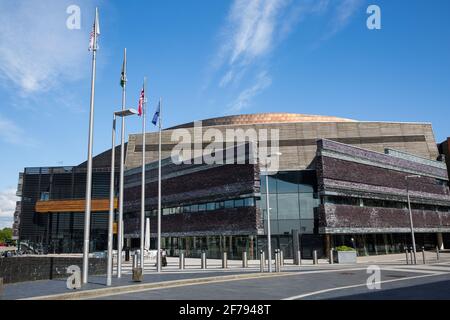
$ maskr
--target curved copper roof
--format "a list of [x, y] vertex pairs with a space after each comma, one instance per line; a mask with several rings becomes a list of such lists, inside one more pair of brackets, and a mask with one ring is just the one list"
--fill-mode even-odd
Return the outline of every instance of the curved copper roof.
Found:
[[[308, 122], [354, 122], [355, 120], [348, 119], [331, 116], [311, 115], [288, 113], [262, 113], [258, 114], [252, 114], [236, 115], [213, 118], [202, 120], [202, 126], [234, 125], [248, 125], [253, 124], [276, 123], [285, 123]], [[186, 128], [193, 127], [194, 123], [192, 122], [173, 127], [168, 129]]]

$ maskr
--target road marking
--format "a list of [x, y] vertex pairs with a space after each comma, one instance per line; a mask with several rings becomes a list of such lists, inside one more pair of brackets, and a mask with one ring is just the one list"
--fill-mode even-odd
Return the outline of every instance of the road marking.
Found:
[[441, 275], [450, 272], [450, 270], [447, 269], [443, 270], [434, 270], [418, 268], [408, 267], [393, 267], [383, 268], [382, 266], [382, 271], [391, 271], [402, 272], [413, 273], [434, 274]]
[[[365, 287], [368, 285], [365, 283], [363, 284], [353, 285], [334, 288], [326, 289], [308, 293], [290, 297], [282, 299], [283, 300], [296, 300], [311, 296], [335, 291], [348, 289], [360, 287]], [[390, 283], [393, 282], [403, 281], [422, 278], [429, 277], [437, 276], [443, 274], [441, 273], [438, 274], [434, 273], [433, 274], [429, 274], [418, 276], [408, 277], [400, 279], [387, 280], [378, 282], [376, 284]], [[381, 269], [384, 270], [386, 269]]]

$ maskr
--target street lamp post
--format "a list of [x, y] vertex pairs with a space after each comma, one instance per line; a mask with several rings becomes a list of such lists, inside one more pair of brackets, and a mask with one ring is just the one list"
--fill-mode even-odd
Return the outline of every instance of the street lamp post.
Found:
[[[111, 286], [112, 280], [113, 258], [112, 260], [113, 238], [113, 233], [114, 211], [114, 192], [115, 170], [115, 147], [116, 125], [116, 118], [119, 117], [125, 118], [125, 117], [137, 114], [137, 111], [133, 109], [121, 110], [123, 111], [114, 112], [113, 116], [112, 137], [111, 165], [110, 186], [109, 220], [108, 223], [108, 236], [107, 269], [107, 286]], [[125, 122], [122, 120], [122, 133], [124, 130]], [[123, 188], [123, 179], [120, 179], [121, 188]], [[117, 258], [120, 259], [120, 257]]]
[[[269, 200], [270, 196], [268, 178], [268, 161], [266, 161], [265, 167], [266, 175], [265, 179], [266, 189], [266, 201], [267, 223], [267, 239], [268, 245], [267, 243], [268, 253], [268, 272], [271, 273], [272, 271], [272, 265], [271, 240], [270, 209], [270, 202]], [[275, 156], [279, 156], [282, 154], [280, 153], [273, 153], [275, 154], [271, 154], [267, 155], [267, 159], [268, 158]]]
[[407, 197], [409, 213], [410, 225], [411, 235], [413, 250], [414, 264], [417, 264], [416, 255], [416, 249], [415, 238], [412, 213], [410, 198], [409, 188], [408, 179], [411, 178], [419, 178], [422, 176], [418, 175], [411, 175], [405, 177], [406, 185]]

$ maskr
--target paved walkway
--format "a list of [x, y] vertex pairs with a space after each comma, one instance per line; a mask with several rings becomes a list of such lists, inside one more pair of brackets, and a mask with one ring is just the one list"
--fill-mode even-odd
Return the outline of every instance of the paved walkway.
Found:
[[[200, 259], [186, 259], [186, 266], [185, 270], [179, 270], [178, 258], [168, 258], [168, 266], [163, 268], [163, 273], [157, 273], [154, 265], [155, 261], [146, 261], [145, 266], [144, 281], [140, 283], [132, 282], [131, 275], [131, 264], [128, 262], [123, 264], [123, 276], [119, 280], [115, 275], [112, 285], [113, 288], [126, 286], [166, 282], [168, 281], [209, 278], [225, 276], [268, 275], [259, 273], [259, 261], [250, 259], [248, 268], [242, 268], [242, 262], [229, 260], [227, 269], [222, 269], [221, 264], [221, 260], [215, 259], [208, 259], [206, 270], [200, 269]], [[8, 300], [23, 299], [47, 295], [62, 294], [70, 292], [66, 287], [66, 279], [58, 279], [56, 280], [45, 280], [4, 285], [4, 294], [0, 298], [0, 300]], [[302, 260], [302, 266], [295, 266], [292, 260], [286, 259], [283, 271], [299, 273], [321, 270], [346, 269], [355, 267], [355, 265], [340, 265], [336, 264], [330, 265], [327, 260], [320, 259], [318, 265], [313, 265], [312, 260]], [[370, 264], [391, 265], [397, 265], [407, 268], [405, 261], [405, 254], [395, 255], [363, 257], [358, 258], [358, 263], [357, 267], [363, 267]], [[105, 284], [105, 276], [90, 276], [88, 284], [78, 291], [94, 290], [107, 288]], [[426, 254], [427, 263], [436, 263], [436, 254], [431, 252]], [[441, 261], [450, 261], [450, 252], [441, 253]], [[421, 253], [417, 256], [418, 264], [422, 264]], [[431, 266], [421, 266], [423, 267], [431, 268]]]

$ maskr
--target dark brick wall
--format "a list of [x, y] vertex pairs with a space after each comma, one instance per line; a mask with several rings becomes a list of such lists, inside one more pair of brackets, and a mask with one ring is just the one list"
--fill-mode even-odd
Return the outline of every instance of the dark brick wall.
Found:
[[[349, 146], [326, 140], [320, 140], [318, 144], [318, 154], [315, 165], [318, 182], [318, 190], [321, 195], [338, 195], [342, 197], [358, 197], [397, 201], [407, 203], [405, 177], [412, 174], [421, 175], [421, 177], [408, 180], [408, 185], [411, 192], [411, 199], [412, 203], [450, 206], [450, 191], [448, 186], [446, 170], [424, 160], [411, 157], [405, 159]], [[373, 207], [362, 207], [355, 205], [337, 205], [329, 203], [318, 208], [319, 230], [324, 230], [328, 233], [358, 232], [398, 232], [410, 227], [409, 216], [409, 211], [405, 209]], [[429, 230], [450, 229], [450, 213], [444, 212], [413, 210], [414, 228]]]
[[[244, 165], [225, 165], [217, 167], [202, 165], [197, 165], [196, 172], [182, 171], [195, 167], [192, 165], [188, 167], [178, 166], [179, 176], [166, 178], [167, 172], [174, 173], [172, 169], [166, 171], [163, 166], [162, 195], [162, 201], [163, 207], [180, 206], [203, 202], [221, 201], [236, 198], [242, 195], [249, 195], [259, 192], [259, 177], [258, 166], [246, 164]], [[162, 233], [176, 233], [180, 234], [204, 231], [211, 234], [226, 233], [243, 234], [241, 233], [255, 234], [258, 228], [259, 214], [257, 208], [241, 208], [194, 213], [168, 215], [162, 217]], [[131, 187], [126, 187], [124, 199], [124, 228], [125, 234], [132, 234], [140, 231], [140, 215], [141, 185]], [[154, 180], [146, 185], [146, 210], [152, 210], [157, 208], [157, 180]], [[150, 178], [158, 176], [156, 170], [149, 170], [146, 174]], [[151, 218], [151, 230], [155, 233], [156, 219]], [[136, 177], [130, 177], [132, 179], [136, 181]]]
[[[172, 234], [176, 233], [178, 236], [187, 235], [200, 232], [204, 235], [229, 234], [254, 234], [257, 230], [259, 220], [256, 207], [245, 207], [243, 208], [237, 208], [205, 212], [180, 214], [171, 215], [163, 217], [161, 225], [162, 233]], [[131, 217], [128, 217], [125, 226], [125, 233], [128, 234], [138, 231], [135, 226], [140, 226], [140, 217], [136, 214]], [[151, 233], [157, 233], [157, 222], [156, 218], [150, 218], [150, 225]]]
[[[3, 279], [4, 283], [15, 283], [20, 282], [42, 280], [62, 278], [67, 278], [69, 275], [65, 273], [68, 266], [75, 265], [82, 267], [82, 258], [72, 257], [25, 257], [20, 257], [0, 258], [0, 275]], [[104, 274], [106, 273], [106, 259], [91, 258], [89, 261], [89, 274], [95, 275]]]
[[[166, 205], [195, 202], [212, 199], [216, 199], [219, 194], [224, 198], [228, 198], [236, 196], [243, 193], [253, 193], [255, 188], [255, 170], [253, 165], [226, 165], [219, 167], [213, 167], [209, 169], [172, 178], [162, 180], [163, 200], [164, 205]], [[125, 212], [140, 209], [141, 189], [141, 185], [129, 188], [124, 190]], [[152, 207], [156, 204], [158, 192], [157, 181], [146, 184], [146, 198], [150, 200], [146, 202], [146, 206]], [[153, 170], [146, 173], [151, 177], [157, 177], [156, 173]], [[197, 192], [193, 198], [194, 191], [203, 191], [200, 194]], [[226, 187], [232, 185], [236, 188]], [[215, 192], [212, 191], [221, 189]]]
[[[410, 173], [397, 171], [343, 160], [326, 157], [318, 157], [321, 164], [321, 182], [324, 179], [329, 179], [373, 185], [379, 187], [386, 187], [400, 189], [406, 189], [405, 177], [412, 174]], [[447, 196], [449, 195], [449, 190], [447, 186], [438, 184], [436, 179], [428, 177], [423, 177], [419, 179], [411, 179], [408, 184], [411, 191], [415, 191], [424, 192]], [[322, 183], [319, 187], [323, 189], [327, 187]]]
[[[409, 215], [409, 211], [407, 210], [388, 208], [381, 208], [361, 207], [345, 205], [336, 205], [329, 204], [325, 205], [321, 205], [318, 210], [319, 220], [319, 227], [336, 228], [340, 229], [351, 228], [372, 228], [379, 229], [380, 232], [385, 232], [393, 228], [410, 228]], [[425, 228], [450, 228], [450, 214], [440, 212], [417, 210], [412, 210], [413, 215], [414, 227], [418, 229]]]
[[389, 155], [344, 144], [325, 139], [317, 140], [318, 153], [320, 154], [322, 150], [327, 150], [338, 153], [372, 161], [379, 164], [387, 165], [402, 168], [406, 170], [417, 172], [419, 174], [436, 176], [441, 177], [444, 179], [448, 179], [448, 175], [447, 170], [415, 161], [411, 161]]

